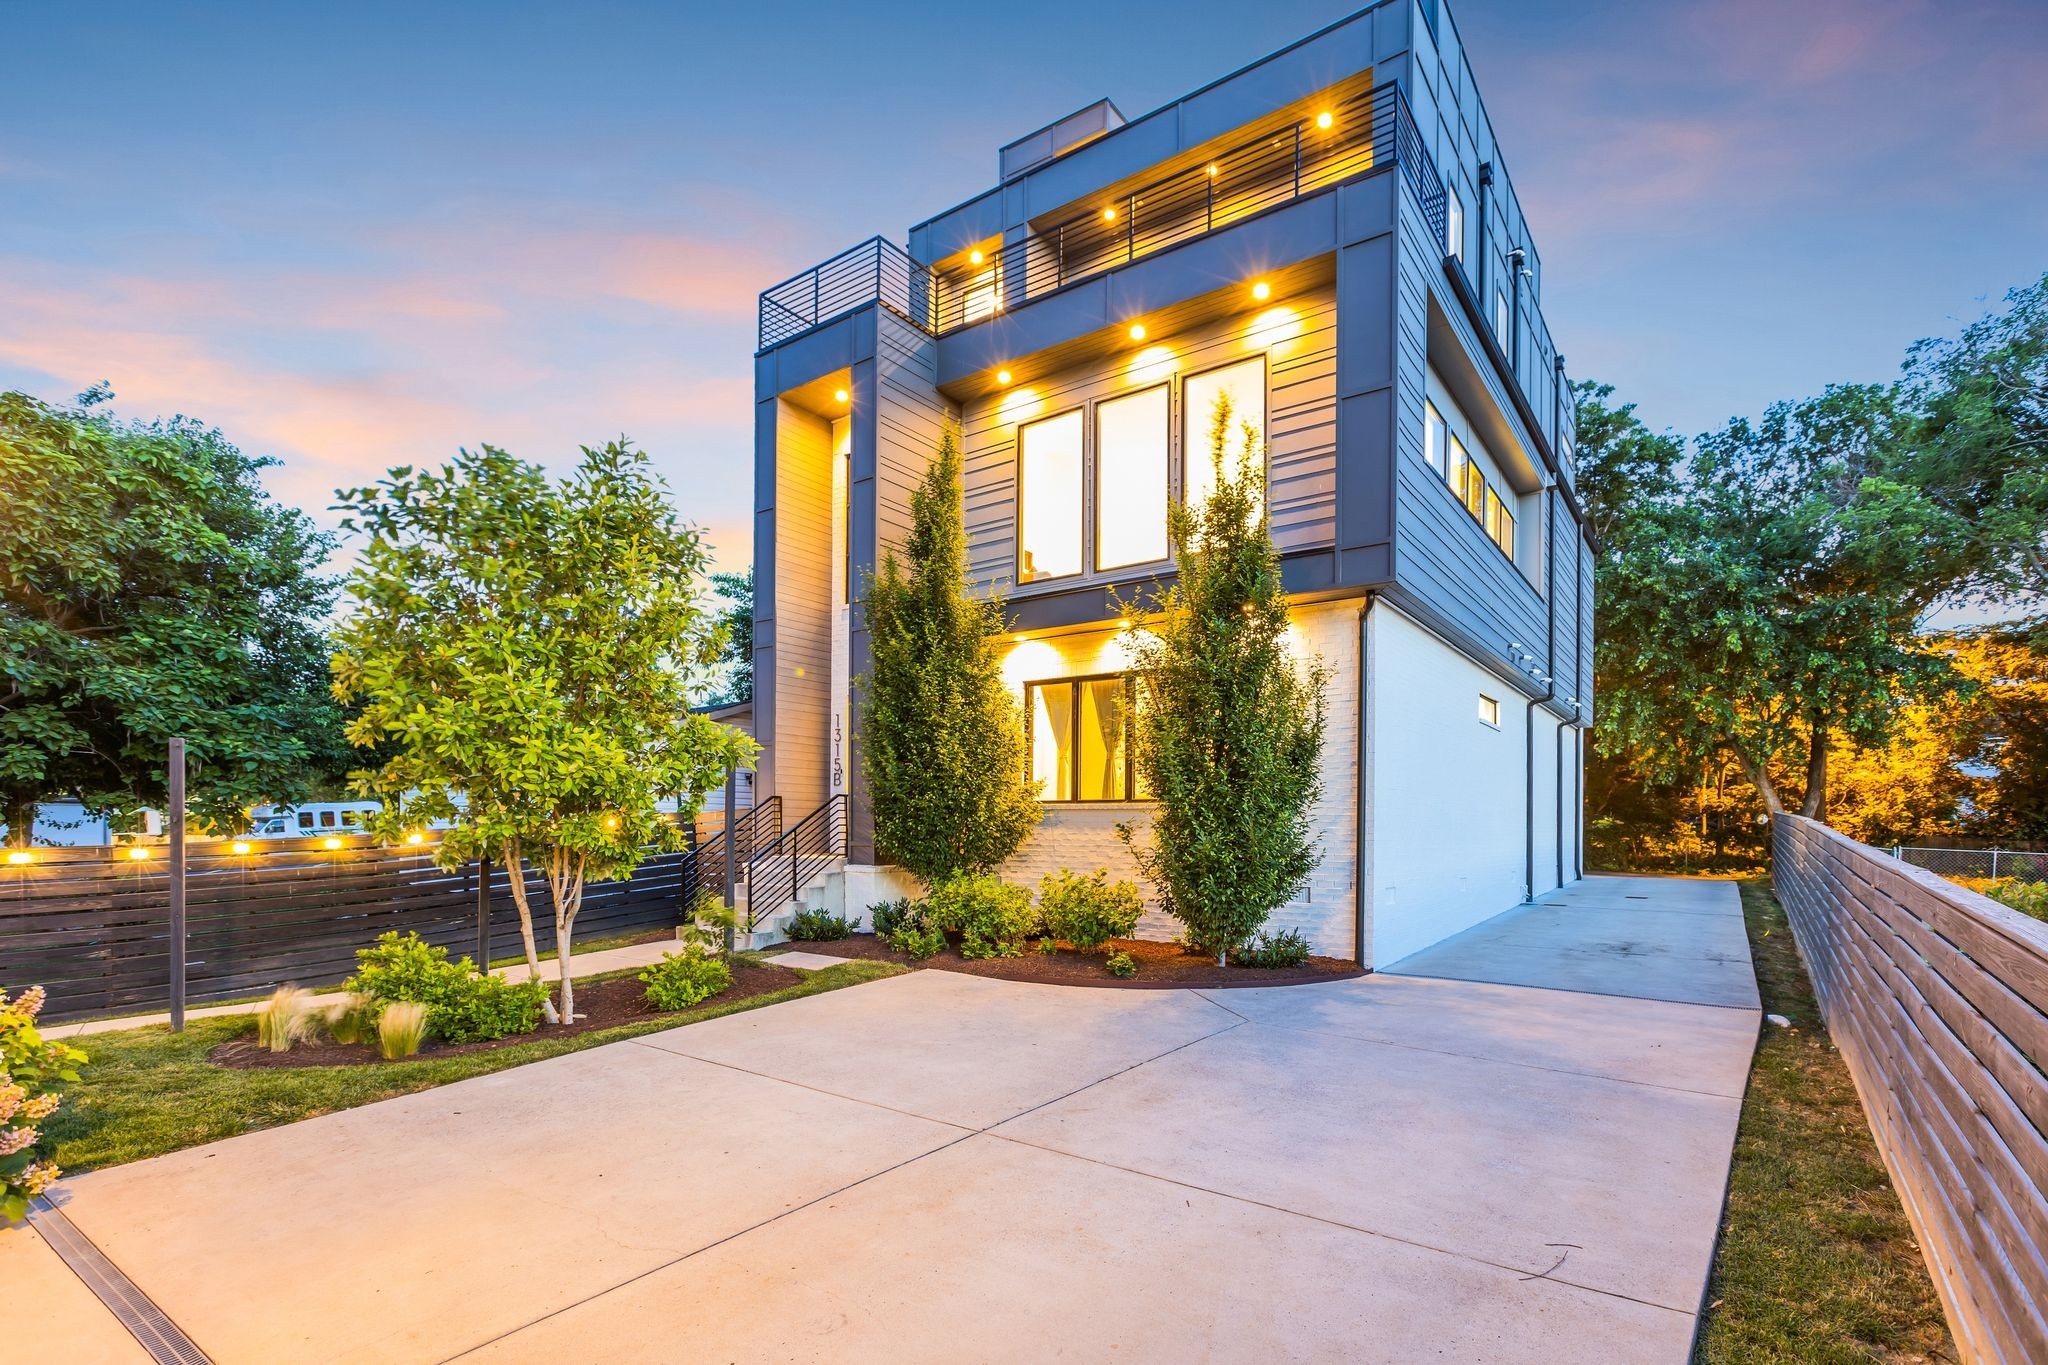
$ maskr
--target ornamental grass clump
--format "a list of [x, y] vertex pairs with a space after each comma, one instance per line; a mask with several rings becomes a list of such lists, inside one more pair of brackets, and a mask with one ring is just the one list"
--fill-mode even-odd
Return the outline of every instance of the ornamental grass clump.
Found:
[[42, 987], [31, 987], [12, 1000], [0, 989], [0, 1223], [24, 1218], [30, 1202], [62, 1174], [59, 1166], [39, 1155], [40, 1124], [56, 1111], [62, 1099], [55, 1086], [79, 1080], [79, 1069], [88, 1059], [84, 1050], [42, 1038], [34, 1023], [46, 1000]]
[[375, 997], [359, 993], [353, 993], [327, 1008], [324, 1021], [329, 1035], [337, 1044], [356, 1045], [369, 1041], [375, 1036], [379, 1011], [381, 1004]]
[[1049, 938], [1064, 941], [1081, 950], [1094, 951], [1113, 938], [1128, 938], [1135, 930], [1143, 906], [1138, 889], [1127, 880], [1110, 882], [1107, 869], [1099, 869], [1085, 877], [1065, 869], [1042, 878], [1038, 906], [1044, 932]]
[[1288, 606], [1266, 516], [1264, 447], [1257, 429], [1246, 423], [1234, 451], [1228, 399], [1217, 402], [1210, 429], [1215, 485], [1205, 501], [1169, 507], [1169, 533], [1178, 571], [1172, 584], [1160, 590], [1156, 611], [1126, 602], [1122, 618], [1139, 692], [1133, 734], [1134, 765], [1155, 803], [1148, 840], [1128, 821], [1118, 829], [1163, 906], [1186, 925], [1191, 940], [1220, 963], [1293, 896], [1319, 860], [1308, 813], [1318, 797], [1329, 671], [1318, 656], [1290, 657]]
[[413, 1056], [418, 1052], [427, 1035], [429, 1010], [426, 1005], [416, 1002], [400, 1001], [386, 1004], [378, 1017], [377, 1032], [379, 1051], [383, 1060], [394, 1061]]
[[311, 993], [297, 987], [285, 986], [277, 990], [256, 1012], [259, 1045], [272, 1052], [285, 1053], [296, 1043], [307, 1041], [314, 1037], [319, 1019], [310, 1003]]

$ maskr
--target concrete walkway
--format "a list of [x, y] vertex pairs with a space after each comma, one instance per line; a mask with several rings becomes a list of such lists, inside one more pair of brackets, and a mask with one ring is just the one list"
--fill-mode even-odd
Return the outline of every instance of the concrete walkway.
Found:
[[[1686, 1360], [1710, 1260], [1757, 1012], [1694, 999], [1724, 988], [1730, 964], [1689, 953], [1681, 917], [1725, 914], [1695, 882], [1588, 882], [1579, 952], [1553, 934], [1556, 982], [1392, 973], [1312, 986], [1205, 992], [1134, 992], [1026, 985], [929, 970], [694, 1025], [62, 1182], [66, 1215], [215, 1360], [962, 1360]], [[1659, 967], [1640, 991], [1582, 989], [1579, 959], [1615, 937], [1605, 909], [1631, 913], [1647, 894], [1622, 961], [1713, 962], [1687, 972]], [[1524, 910], [1467, 939], [1450, 968], [1537, 977]]]
[[[571, 979], [580, 980], [618, 970], [644, 967], [658, 960], [663, 953], [677, 951], [677, 943], [669, 938], [653, 942], [591, 952], [571, 952]], [[46, 1037], [60, 1038], [169, 1024], [169, 1013], [153, 1013], [51, 1026], [40, 1030]], [[263, 1005], [262, 1000], [235, 1004], [189, 1008], [185, 1013], [188, 1020], [255, 1013]], [[533, 974], [524, 961], [493, 969], [493, 974], [512, 981], [524, 981]], [[343, 993], [336, 991], [315, 994], [309, 998], [315, 1006], [339, 1002]], [[554, 960], [542, 960], [540, 975], [550, 981], [559, 979]]]

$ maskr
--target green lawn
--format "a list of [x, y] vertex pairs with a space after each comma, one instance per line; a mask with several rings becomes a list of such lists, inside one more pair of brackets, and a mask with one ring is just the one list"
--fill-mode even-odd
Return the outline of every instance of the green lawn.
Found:
[[852, 961], [813, 973], [784, 990], [722, 1005], [715, 999], [694, 1010], [564, 1038], [542, 1038], [492, 1051], [445, 1058], [341, 1067], [290, 1069], [233, 1069], [209, 1064], [207, 1054], [221, 1042], [255, 1030], [253, 1015], [192, 1021], [180, 1036], [159, 1025], [75, 1039], [92, 1057], [81, 1083], [68, 1087], [62, 1107], [43, 1127], [57, 1162], [69, 1173], [123, 1163], [409, 1093], [565, 1053], [895, 975], [907, 969], [881, 962]]
[[1763, 880], [1747, 880], [1740, 889], [1765, 1011], [1790, 1018], [1792, 1028], [1767, 1026], [1753, 1063], [1739, 1128], [1727, 1207], [1695, 1359], [1704, 1362], [1918, 1362], [1958, 1358], [1912, 1231], [1879, 1158], [1851, 1077], [1820, 1021], [1814, 995], [1781, 907]]

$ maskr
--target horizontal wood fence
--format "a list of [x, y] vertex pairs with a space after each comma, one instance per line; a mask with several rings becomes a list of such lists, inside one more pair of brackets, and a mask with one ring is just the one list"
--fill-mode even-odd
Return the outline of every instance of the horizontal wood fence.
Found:
[[1811, 820], [1785, 814], [1775, 820], [1773, 878], [1816, 986], [1827, 1025], [1849, 1068], [1882, 1154], [1912, 1221], [1964, 1359], [2007, 1362], [2048, 1361], [2048, 1087], [2048, 925], [1863, 845]]
[[[241, 855], [226, 841], [190, 841], [187, 846], [187, 1002], [197, 1004], [246, 997], [286, 984], [329, 986], [351, 974], [356, 952], [387, 931], [413, 931], [459, 956], [475, 954], [478, 892], [476, 864], [451, 872], [434, 865], [434, 845], [384, 847], [351, 835], [329, 850], [313, 840], [250, 841]], [[169, 1007], [169, 866], [164, 847], [144, 845], [149, 857], [131, 858], [127, 847], [34, 849], [28, 864], [0, 863], [0, 984], [12, 992], [39, 983], [50, 992], [45, 1017], [53, 1021]], [[652, 854], [630, 881], [590, 883], [575, 927], [577, 941], [679, 923], [688, 854]], [[492, 867], [489, 934], [493, 958], [523, 951], [508, 871]], [[541, 952], [553, 947], [552, 916], [543, 880], [529, 868], [525, 877]]]

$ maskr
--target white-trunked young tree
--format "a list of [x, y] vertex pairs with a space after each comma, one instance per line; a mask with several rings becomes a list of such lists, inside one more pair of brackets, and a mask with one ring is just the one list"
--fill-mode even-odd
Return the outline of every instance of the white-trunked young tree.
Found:
[[[346, 527], [369, 537], [347, 588], [354, 607], [336, 631], [334, 691], [362, 708], [348, 728], [352, 744], [384, 747], [382, 765], [353, 775], [359, 793], [382, 798], [388, 833], [434, 817], [458, 821], [438, 850], [444, 866], [488, 856], [509, 868], [528, 965], [538, 977], [539, 964], [522, 860], [540, 871], [548, 889], [559, 963], [560, 1003], [549, 1022], [575, 1020], [569, 955], [586, 881], [628, 878], [650, 850], [679, 847], [685, 824], [728, 766], [751, 758], [752, 740], [689, 709], [689, 693], [719, 657], [720, 631], [698, 595], [709, 557], [698, 530], [681, 522], [643, 456], [622, 441], [583, 450], [578, 468], [562, 481], [489, 445], [437, 470], [395, 469], [378, 484], [339, 493]], [[671, 795], [681, 803], [679, 823], [657, 809]]]

